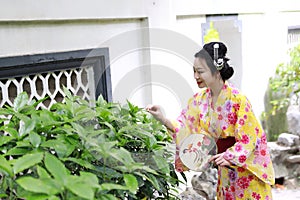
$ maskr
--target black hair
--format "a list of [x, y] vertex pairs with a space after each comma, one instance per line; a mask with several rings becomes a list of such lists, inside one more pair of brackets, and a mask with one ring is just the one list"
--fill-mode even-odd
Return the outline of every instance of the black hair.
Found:
[[205, 60], [212, 74], [215, 74], [218, 70], [214, 63], [214, 45], [217, 44], [219, 45], [218, 52], [218, 59], [222, 59], [223, 61], [223, 67], [219, 70], [221, 77], [223, 81], [227, 80], [232, 77], [232, 76], [234, 72], [233, 68], [228, 64], [228, 62], [230, 59], [226, 57], [227, 51], [227, 47], [221, 42], [211, 42], [206, 44], [205, 44], [201, 50], [194, 55], [196, 59], [197, 58], [201, 58]]

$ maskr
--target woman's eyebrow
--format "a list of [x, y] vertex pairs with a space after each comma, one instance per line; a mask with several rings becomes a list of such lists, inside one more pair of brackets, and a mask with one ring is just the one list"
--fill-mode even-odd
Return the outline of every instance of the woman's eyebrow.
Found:
[[199, 66], [193, 66], [194, 69], [203, 69], [203, 67]]

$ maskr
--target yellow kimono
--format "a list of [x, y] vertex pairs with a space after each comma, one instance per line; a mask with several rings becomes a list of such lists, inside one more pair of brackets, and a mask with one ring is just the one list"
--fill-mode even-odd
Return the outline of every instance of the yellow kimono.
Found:
[[225, 82], [224, 86], [221, 91], [217, 101], [213, 107], [210, 89], [203, 89], [189, 100], [187, 108], [182, 110], [181, 114], [176, 121], [172, 121], [175, 128], [173, 138], [176, 142], [176, 149], [175, 166], [178, 171], [184, 171], [189, 170], [182, 163], [178, 155], [178, 151], [181, 143], [188, 135], [202, 132], [211, 136], [217, 139], [222, 138], [235, 137], [235, 144], [225, 151], [224, 158], [233, 163], [231, 169], [224, 167], [218, 167], [218, 177], [217, 198], [222, 200], [239, 199], [246, 199], [267, 200], [272, 199], [271, 188], [275, 181], [273, 168], [269, 153], [267, 149], [267, 143], [266, 136], [259, 122], [256, 118], [253, 112], [250, 104], [248, 100], [244, 95], [240, 94], [238, 90]]

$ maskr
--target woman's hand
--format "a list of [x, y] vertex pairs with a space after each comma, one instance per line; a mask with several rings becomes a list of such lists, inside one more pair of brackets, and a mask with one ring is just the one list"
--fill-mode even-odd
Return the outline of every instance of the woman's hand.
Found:
[[160, 106], [156, 105], [147, 105], [146, 107], [146, 111], [147, 111], [153, 115], [153, 117], [159, 121], [164, 124], [165, 118], [162, 112], [161, 111]]
[[174, 132], [174, 128], [172, 123], [167, 119], [166, 119], [161, 111], [160, 106], [156, 105], [149, 105], [147, 106], [146, 107], [146, 111], [147, 111], [152, 114], [155, 119], [159, 121], [165, 126], [172, 132]]
[[230, 166], [231, 164], [229, 161], [224, 158], [224, 154], [225, 152], [219, 154], [217, 154], [210, 158], [209, 161], [210, 162], [214, 162], [216, 165], [221, 166]]

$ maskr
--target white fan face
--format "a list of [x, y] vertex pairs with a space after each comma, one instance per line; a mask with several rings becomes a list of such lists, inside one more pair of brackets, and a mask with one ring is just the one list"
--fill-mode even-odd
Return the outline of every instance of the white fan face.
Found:
[[206, 135], [202, 134], [192, 134], [186, 138], [182, 143], [180, 147], [179, 155], [181, 160], [185, 166], [194, 171], [203, 171], [210, 167], [211, 163], [208, 162], [211, 157], [215, 154], [216, 148], [216, 144], [214, 139]]

